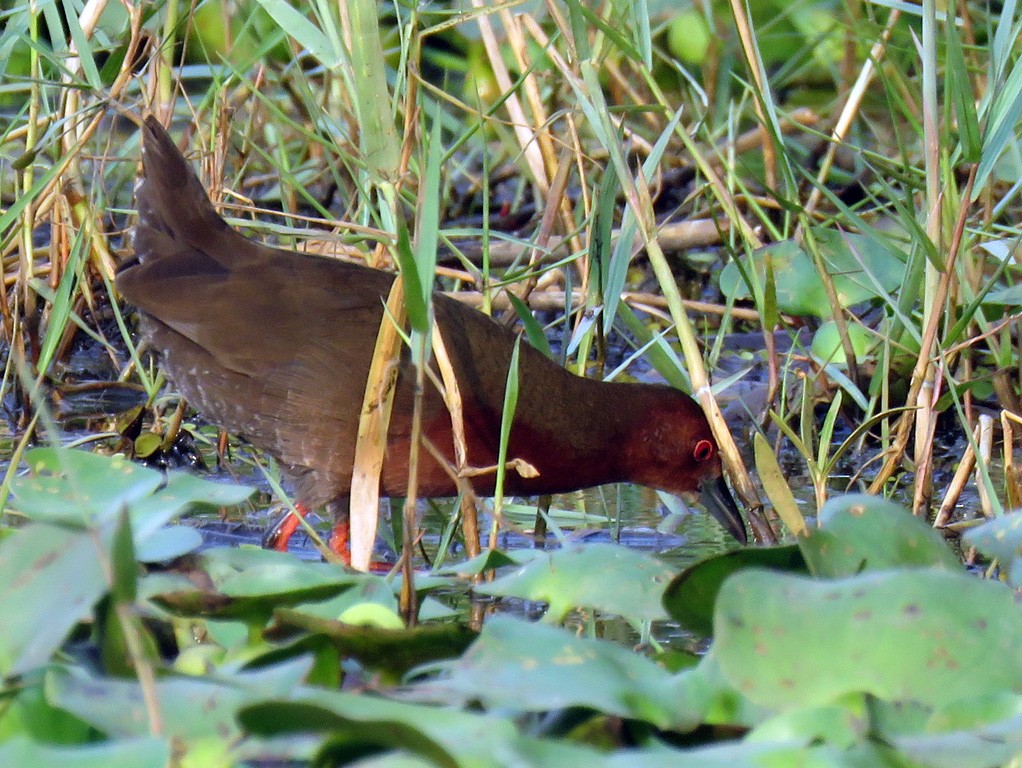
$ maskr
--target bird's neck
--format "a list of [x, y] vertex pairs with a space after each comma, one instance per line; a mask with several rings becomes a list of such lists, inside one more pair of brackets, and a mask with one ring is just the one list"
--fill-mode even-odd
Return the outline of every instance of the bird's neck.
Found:
[[566, 371], [563, 377], [554, 384], [560, 390], [529, 394], [530, 398], [519, 402], [540, 403], [531, 412], [518, 414], [513, 426], [508, 457], [525, 459], [539, 471], [539, 476], [533, 479], [518, 478], [510, 484], [515, 494], [556, 493], [570, 487], [576, 488], [610, 482], [639, 481], [633, 459], [636, 440], [657, 404], [655, 393], [659, 388], [646, 385], [600, 382], [575, 376]]

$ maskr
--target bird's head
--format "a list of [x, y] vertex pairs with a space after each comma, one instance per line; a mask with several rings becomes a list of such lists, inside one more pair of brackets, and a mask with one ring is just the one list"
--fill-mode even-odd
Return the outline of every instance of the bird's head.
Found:
[[680, 391], [667, 387], [655, 387], [626, 447], [626, 460], [633, 481], [646, 486], [672, 493], [690, 501], [697, 496], [700, 502], [723, 527], [740, 542], [746, 543], [747, 535], [744, 521], [724, 479], [718, 446], [704, 413], [695, 401]]

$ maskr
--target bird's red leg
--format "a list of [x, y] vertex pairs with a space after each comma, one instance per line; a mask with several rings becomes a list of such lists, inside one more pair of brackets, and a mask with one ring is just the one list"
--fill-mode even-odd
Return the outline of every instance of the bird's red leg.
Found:
[[287, 513], [268, 529], [263, 537], [262, 544], [264, 548], [271, 548], [283, 552], [287, 552], [290, 539], [298, 528], [300, 524], [299, 516], [304, 517], [308, 514], [309, 509], [299, 501], [294, 507], [297, 514]]
[[[346, 497], [341, 497], [328, 504], [328, 508], [333, 515], [335, 520], [328, 543], [329, 548], [340, 557], [344, 564], [350, 567], [351, 562], [350, 541], [350, 499]], [[373, 560], [369, 565], [369, 573], [386, 574], [392, 570], [394, 564]]]
[[328, 543], [329, 548], [340, 557], [342, 561], [345, 565], [350, 566], [351, 562], [350, 541], [350, 522], [348, 516], [344, 515], [343, 517], [338, 517], [335, 521]]
[[[335, 521], [327, 545], [341, 560], [345, 565], [350, 567], [351, 560], [350, 545], [350, 520], [348, 499], [343, 497], [327, 504], [328, 510], [333, 513]], [[267, 531], [263, 538], [263, 547], [287, 552], [290, 539], [300, 525], [299, 515], [304, 518], [310, 511], [303, 503], [299, 502], [294, 505], [297, 514], [291, 513], [286, 514]], [[392, 564], [375, 561], [370, 563], [370, 573], [386, 573], [391, 570]]]

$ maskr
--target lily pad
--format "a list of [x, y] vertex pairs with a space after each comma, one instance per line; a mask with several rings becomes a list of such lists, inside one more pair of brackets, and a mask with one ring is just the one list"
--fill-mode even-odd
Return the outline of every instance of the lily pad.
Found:
[[0, 766], [31, 766], [35, 768], [66, 768], [71, 765], [77, 768], [138, 768], [142, 766], [161, 766], [169, 764], [171, 751], [169, 742], [163, 738], [150, 737], [124, 740], [103, 744], [91, 744], [75, 746], [56, 746], [38, 743], [19, 737], [0, 745]]
[[79, 450], [48, 448], [36, 448], [25, 454], [30, 473], [12, 480], [12, 508], [30, 519], [76, 527], [101, 526], [110, 522], [125, 508], [129, 510], [136, 546], [192, 505], [200, 504], [217, 506], [238, 504], [250, 496], [254, 490], [242, 486], [211, 482], [182, 472], [162, 473], [131, 462], [122, 456], [103, 456]]
[[149, 599], [169, 610], [185, 615], [241, 619], [252, 625], [264, 625], [277, 608], [329, 599], [376, 577], [346, 571], [331, 564], [302, 561], [287, 553], [253, 549], [247, 550], [214, 548], [203, 552], [199, 559], [199, 567], [204, 570], [212, 585], [212, 589], [203, 589], [193, 584], [174, 583], [171, 591], [162, 593], [148, 592]]
[[[327, 733], [331, 738], [321, 747], [321, 756], [337, 750], [349, 755], [368, 754], [384, 749], [400, 749], [427, 758], [440, 766], [477, 766], [494, 765], [493, 756], [510, 747], [518, 737], [516, 728], [510, 720], [493, 716], [458, 711], [449, 708], [431, 707], [373, 697], [306, 687], [295, 691], [285, 700], [254, 703], [242, 709], [239, 715], [240, 722], [250, 732], [266, 737], [300, 733]], [[324, 760], [314, 764], [336, 764], [336, 761]]]
[[751, 742], [774, 743], [798, 740], [806, 744], [825, 743], [840, 748], [847, 748], [860, 741], [869, 733], [870, 721], [865, 712], [858, 712], [846, 705], [824, 705], [785, 710], [769, 720], [759, 725], [746, 738]]
[[1007, 574], [1009, 583], [1016, 588], [1022, 586], [1022, 512], [1016, 511], [985, 522], [978, 526], [967, 531], [963, 536], [964, 544], [974, 547], [987, 557], [998, 560], [1001, 567]]
[[22, 673], [47, 663], [74, 626], [90, 614], [93, 606], [106, 592], [109, 585], [102, 568], [95, 537], [85, 532], [63, 530], [36, 524], [22, 528], [0, 542], [0, 583], [5, 585], [0, 595], [0, 614], [3, 618], [3, 628], [0, 632], [0, 677]]
[[[846, 307], [876, 298], [881, 291], [893, 291], [903, 282], [905, 271], [904, 257], [875, 238], [854, 233], [818, 228], [812, 231], [834, 285], [840, 306]], [[753, 276], [762, 288], [766, 285], [768, 269], [772, 272], [776, 289], [778, 309], [788, 315], [830, 317], [832, 312], [825, 288], [811, 255], [796, 242], [789, 240], [768, 245], [756, 250], [751, 256]], [[749, 299], [752, 295], [737, 265], [731, 261], [721, 272], [719, 282], [722, 293], [730, 299]]]
[[[344, 620], [328, 620], [290, 609], [281, 609], [275, 614], [277, 630], [299, 630], [327, 637], [344, 657], [357, 658], [365, 667], [382, 670], [401, 675], [416, 666], [441, 659], [449, 659], [462, 653], [477, 636], [476, 632], [462, 625], [452, 623], [428, 624], [409, 629], [375, 625], [356, 626]], [[378, 604], [366, 603], [362, 605], [383, 609]]]
[[488, 548], [475, 557], [460, 563], [454, 563], [445, 566], [434, 572], [438, 575], [458, 576], [464, 578], [475, 576], [502, 567], [519, 564], [501, 550]]
[[937, 768], [987, 768], [991, 766], [1012, 765], [1022, 751], [1022, 714], [1015, 714], [992, 722], [975, 724], [970, 727], [946, 732], [910, 734], [901, 734], [890, 737], [888, 742], [902, 755], [917, 764]]
[[663, 603], [670, 616], [685, 629], [706, 636], [711, 635], [713, 630], [713, 611], [718, 592], [723, 582], [734, 573], [748, 568], [767, 568], [772, 570], [803, 573], [808, 573], [802, 553], [796, 544], [786, 546], [741, 549], [709, 557], [684, 570], [671, 581], [664, 593]]
[[774, 708], [828, 704], [844, 694], [865, 693], [887, 701], [915, 701], [928, 706], [944, 706], [964, 697], [1022, 689], [1022, 615], [1009, 587], [945, 569], [922, 569], [877, 571], [834, 581], [822, 581], [764, 571], [743, 571], [728, 579], [720, 590], [715, 615], [715, 651], [725, 677], [750, 700]]
[[654, 558], [624, 547], [610, 544], [596, 543], [547, 552], [536, 552], [529, 562], [489, 584], [478, 585], [474, 590], [479, 594], [519, 598], [548, 603], [547, 621], [560, 622], [573, 608], [590, 608], [620, 616], [633, 623], [666, 618], [661, 602], [664, 589], [673, 575], [672, 569]]
[[11, 484], [13, 508], [30, 519], [84, 526], [95, 523], [97, 517], [110, 517], [119, 513], [120, 509], [154, 492], [164, 480], [161, 473], [134, 463], [122, 456], [105, 457], [83, 451], [49, 448], [37, 448], [28, 452], [25, 459], [30, 471], [28, 475], [18, 476]]
[[[814, 334], [811, 346], [811, 354], [824, 364], [832, 364], [842, 368], [847, 367], [847, 356], [841, 341], [837, 325], [832, 319], [823, 323]], [[856, 323], [848, 323], [847, 330], [857, 362], [860, 362], [870, 356], [878, 341], [878, 337], [863, 326]]]
[[136, 556], [139, 562], [146, 563], [157, 563], [169, 561], [200, 549], [203, 543], [202, 535], [197, 529], [181, 525], [163, 527], [146, 539], [137, 549]]
[[[187, 742], [209, 737], [227, 741], [241, 735], [234, 716], [242, 705], [268, 697], [288, 695], [308, 673], [313, 662], [306, 657], [251, 672], [238, 673], [221, 679], [215, 677], [167, 676], [156, 681], [154, 691], [163, 722], [163, 735]], [[116, 737], [132, 737], [146, 735], [150, 730], [142, 688], [137, 681], [92, 677], [78, 670], [57, 669], [50, 673], [47, 682], [47, 697], [51, 704], [66, 710], [108, 735]]]
[[830, 499], [819, 513], [820, 526], [798, 541], [813, 574], [828, 577], [850, 576], [863, 571], [905, 567], [940, 567], [960, 572], [961, 564], [938, 531], [897, 504], [881, 497], [862, 494], [850, 494]]
[[661, 727], [690, 727], [701, 721], [702, 709], [693, 701], [678, 695], [678, 680], [652, 661], [610, 642], [578, 637], [560, 628], [528, 623], [498, 614], [488, 621], [479, 637], [460, 659], [431, 667], [429, 671], [440, 676], [418, 684], [410, 694], [419, 699], [459, 705], [475, 701], [488, 708], [500, 708], [515, 711], [543, 711], [575, 706], [582, 706], [613, 715], [646, 721]]

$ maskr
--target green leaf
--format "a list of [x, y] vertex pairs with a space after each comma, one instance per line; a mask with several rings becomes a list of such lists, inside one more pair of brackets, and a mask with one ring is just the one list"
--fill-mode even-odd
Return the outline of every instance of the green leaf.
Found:
[[867, 714], [845, 704], [825, 706], [814, 706], [787, 710], [757, 726], [748, 738], [761, 743], [782, 742], [794, 737], [806, 743], [823, 743], [844, 749], [852, 746], [863, 739], [870, 724]]
[[[5, 706], [0, 718], [0, 744], [17, 737], [26, 735], [38, 742], [54, 745], [69, 745], [89, 742], [95, 739], [96, 733], [90, 726], [67, 712], [52, 706], [46, 701], [44, 691], [45, 667], [20, 676], [15, 690], [8, 690], [5, 695]], [[4, 760], [0, 757], [0, 765], [9, 765]], [[5, 754], [0, 746], [0, 756]]]
[[1012, 591], [1004, 585], [947, 570], [921, 569], [872, 572], [834, 581], [822, 581], [764, 571], [744, 571], [727, 580], [720, 591], [715, 612], [715, 652], [725, 677], [751, 701], [776, 709], [829, 704], [845, 694], [865, 693], [886, 701], [915, 701], [927, 706], [941, 706], [969, 696], [1015, 690], [1022, 686], [1022, 617]]
[[[813, 229], [821, 254], [837, 292], [840, 305], [846, 307], [882, 296], [881, 291], [891, 291], [901, 285], [905, 271], [904, 257], [883, 245], [875, 237], [824, 229]], [[763, 291], [768, 281], [768, 262], [775, 275], [784, 277], [776, 283], [777, 309], [785, 314], [830, 317], [831, 309], [824, 286], [810, 255], [794, 241], [788, 240], [771, 244], [755, 251], [751, 257], [754, 276]], [[731, 261], [721, 272], [719, 280], [721, 291], [730, 299], [749, 299], [751, 293], [741, 276], [741, 269]]]
[[[991, 766], [1012, 765], [1022, 751], [1022, 714], [1015, 714], [1002, 719], [990, 720], [951, 730], [939, 730], [930, 725], [927, 732], [911, 734], [896, 734], [888, 738], [888, 742], [898, 753], [917, 765], [923, 765], [933, 768], [987, 768]], [[968, 709], [976, 713], [981, 703], [975, 700], [968, 703]], [[1018, 697], [1014, 697], [1014, 707], [1018, 709]]]
[[944, 74], [946, 92], [953, 105], [957, 122], [962, 158], [966, 163], [978, 163], [982, 158], [983, 144], [977, 114], [976, 107], [960, 37], [955, 22], [945, 23], [946, 37], [946, 45]]
[[150, 592], [150, 599], [171, 610], [181, 614], [240, 619], [251, 625], [263, 625], [277, 608], [293, 606], [305, 602], [326, 600], [377, 577], [347, 572], [330, 564], [305, 562], [285, 553], [256, 549], [229, 549], [213, 548], [204, 551], [199, 560], [213, 586], [212, 590], [176, 583], [167, 592]]
[[621, 616], [634, 624], [666, 617], [661, 602], [664, 589], [674, 572], [660, 561], [648, 555], [618, 545], [595, 543], [546, 552], [537, 552], [532, 560], [517, 570], [474, 588], [480, 594], [514, 597], [548, 603], [547, 621], [560, 622], [573, 608], [585, 607]]
[[[813, 356], [824, 365], [831, 364], [844, 369], [847, 365], [847, 358], [837, 325], [833, 320], [828, 320], [820, 325], [814, 334], [810, 350]], [[880, 344], [882, 339], [858, 323], [847, 323], [846, 328], [856, 359], [860, 363], [875, 357], [874, 351]]]
[[1016, 309], [1022, 306], [1022, 285], [1014, 284], [990, 290], [983, 298], [981, 302], [985, 305], [991, 305], [1002, 306]]
[[67, 329], [66, 327], [73, 314], [73, 300], [83, 259], [89, 254], [85, 247], [87, 230], [81, 228], [76, 235], [73, 243], [56, 293], [52, 295], [49, 321], [46, 326], [46, 332], [41, 345], [36, 370], [42, 373], [49, 372], [52, 359]]
[[664, 333], [653, 334], [626, 303], [620, 303], [617, 315], [627, 329], [645, 349], [645, 358], [666, 381], [676, 388], [689, 393], [693, 390], [686, 370], [679, 360], [678, 354], [665, 340]]
[[37, 448], [28, 452], [25, 459], [30, 471], [29, 475], [17, 477], [11, 484], [13, 508], [30, 519], [84, 526], [114, 519], [122, 508], [154, 492], [164, 480], [159, 472], [133, 463], [122, 456], [106, 457], [82, 451], [48, 448]]
[[[629, 266], [638, 246], [635, 239], [638, 228], [638, 212], [634, 208], [635, 183], [628, 175], [624, 179], [626, 193], [631, 192], [633, 196], [623, 214], [618, 241], [615, 245], [608, 268], [605, 272], [605, 281], [602, 285], [604, 302], [603, 315], [604, 334], [609, 333], [617, 314]], [[647, 157], [643, 160], [642, 171], [645, 178], [652, 178], [656, 175], [659, 164], [675, 134], [684, 109], [679, 107], [663, 129]], [[617, 175], [621, 166], [614, 162], [608, 166], [607, 175], [613, 174], [610, 185], [600, 188], [605, 193], [616, 192], [619, 188]], [[611, 157], [620, 158], [620, 142], [616, 141]], [[608, 125], [605, 135], [617, 137], [617, 133]], [[616, 201], [611, 200], [604, 203], [608, 205]]]
[[[102, 671], [107, 675], [122, 678], [134, 678], [138, 673], [138, 665], [147, 664], [152, 667], [158, 667], [160, 663], [160, 650], [150, 629], [135, 614], [118, 611], [115, 603], [112, 599], [103, 601], [95, 612], [95, 631], [98, 638]], [[139, 656], [129, 646], [128, 637], [132, 633], [138, 642], [137, 649]]]
[[772, 448], [763, 434], [758, 430], [754, 436], [754, 453], [757, 471], [766, 494], [777, 514], [790, 532], [797, 536], [805, 533], [806, 527], [805, 520], [788, 483], [786, 474], [782, 469]]
[[[229, 741], [241, 735], [236, 720], [236, 712], [243, 705], [269, 697], [287, 696], [311, 669], [311, 658], [303, 657], [256, 671], [237, 673], [223, 680], [211, 675], [200, 678], [167, 676], [155, 681], [155, 695], [163, 720], [164, 736], [190, 743], [212, 736]], [[52, 704], [68, 711], [112, 737], [129, 737], [147, 735], [150, 729], [146, 716], [142, 689], [137, 681], [93, 677], [77, 670], [56, 669], [47, 678], [47, 697]]]
[[836, 577], [853, 575], [863, 571], [905, 567], [940, 567], [959, 572], [961, 564], [944, 540], [942, 535], [921, 519], [894, 503], [881, 497], [858, 494], [850, 494], [829, 499], [819, 514], [819, 528], [810, 531], [807, 537], [798, 540], [812, 572], [817, 576]]
[[378, 17], [378, 8], [375, 0], [352, 0], [348, 4], [351, 23], [350, 51], [353, 74], [354, 95], [358, 110], [361, 148], [371, 179], [376, 183], [393, 183], [396, 179], [400, 158], [400, 147], [392, 113], [391, 94], [386, 77], [387, 63], [384, 53]]
[[542, 327], [533, 314], [527, 304], [511, 291], [507, 291], [506, 295], [522, 323], [527, 338], [531, 345], [550, 359], [554, 359], [553, 352]]
[[313, 57], [328, 69], [335, 69], [341, 62], [340, 57], [327, 36], [304, 15], [284, 0], [256, 0], [283, 31], [295, 40]]
[[1022, 512], [1016, 511], [985, 522], [974, 528], [969, 529], [963, 536], [963, 541], [967, 546], [974, 547], [985, 556], [997, 560], [1001, 568], [1007, 575], [1009, 583], [1016, 588], [1022, 586]]
[[[503, 718], [458, 711], [450, 708], [424, 706], [376, 697], [318, 689], [302, 688], [290, 694], [287, 701], [269, 701], [244, 707], [238, 717], [247, 732], [266, 737], [299, 733], [328, 733], [332, 738], [321, 749], [320, 757], [325, 757], [337, 749], [342, 754], [372, 753], [383, 749], [401, 749], [426, 757], [436, 765], [453, 767], [493, 765], [493, 756], [512, 746], [518, 737], [514, 724]], [[313, 760], [316, 765], [338, 764], [339, 760]]]
[[1006, 80], [996, 88], [987, 115], [982, 157], [978, 166], [973, 189], [973, 201], [977, 198], [986, 187], [987, 180], [1009, 143], [1015, 141], [1015, 128], [1022, 113], [1022, 59], [1016, 59]]
[[[611, 278], [612, 235], [617, 207], [617, 197], [620, 187], [613, 164], [607, 164], [600, 177], [600, 182], [594, 194], [591, 242], [589, 251], [590, 267], [594, 279], [590, 279], [590, 289], [597, 291], [601, 296], [608, 297], [608, 282]], [[620, 279], [613, 282], [623, 287], [624, 281]], [[609, 331], [609, 327], [605, 327], [605, 332]]]
[[765, 568], [773, 570], [800, 573], [808, 573], [801, 551], [796, 544], [773, 547], [740, 549], [707, 558], [686, 569], [672, 580], [664, 592], [663, 605], [672, 618], [685, 629], [706, 636], [712, 635], [714, 606], [722, 584], [732, 574], [751, 568]]
[[72, 449], [36, 448], [27, 452], [25, 460], [30, 470], [29, 475], [16, 478], [11, 485], [14, 497], [10, 506], [30, 519], [78, 527], [101, 526], [112, 523], [123, 508], [128, 507], [137, 546], [193, 504], [206, 504], [218, 506], [238, 504], [252, 494], [252, 488], [213, 482], [182, 472], [162, 473], [131, 462], [121, 456], [108, 457]]
[[448, 565], [436, 571], [437, 575], [456, 575], [462, 577], [470, 577], [502, 567], [519, 564], [500, 549], [485, 549], [481, 554], [464, 562]]
[[[396, 611], [391, 611], [376, 603], [360, 603], [342, 614], [339, 620], [321, 618], [301, 610], [281, 609], [275, 613], [276, 628], [281, 630], [296, 629], [328, 639], [344, 658], [353, 658], [368, 669], [383, 670], [393, 675], [402, 675], [418, 665], [459, 656], [476, 637], [477, 633], [462, 625], [450, 623], [426, 624], [410, 629], [404, 627]], [[388, 627], [380, 624], [381, 617], [384, 621], [392, 617], [398, 624]], [[366, 619], [368, 623], [358, 624], [358, 616]]]
[[180, 525], [161, 528], [156, 531], [137, 547], [135, 555], [138, 561], [144, 563], [160, 563], [167, 562], [200, 549], [204, 542], [202, 535], [196, 528]]
[[424, 174], [420, 180], [419, 201], [416, 219], [415, 264], [418, 288], [421, 292], [421, 300], [425, 313], [422, 325], [416, 325], [409, 310], [409, 317], [412, 329], [424, 334], [429, 330], [429, 316], [436, 265], [440, 214], [441, 166], [443, 155], [441, 111], [438, 103], [434, 109], [432, 129], [428, 137]]
[[165, 738], [143, 737], [102, 744], [91, 744], [76, 746], [54, 746], [35, 742], [23, 737], [18, 737], [0, 745], [0, 765], [11, 766], [31, 766], [35, 768], [67, 768], [71, 766], [78, 768], [139, 768], [143, 766], [164, 766], [170, 764], [171, 749], [170, 744]]
[[130, 520], [126, 509], [123, 509], [114, 533], [111, 555], [113, 574], [112, 597], [117, 602], [129, 604], [134, 602], [137, 592], [138, 566], [136, 559]]
[[614, 643], [580, 637], [561, 629], [540, 624], [533, 624], [499, 614], [489, 618], [478, 639], [459, 660], [436, 665], [431, 670], [442, 673], [440, 678], [422, 684], [422, 691], [435, 699], [438, 695], [453, 705], [479, 701], [484, 707], [506, 709], [513, 712], [554, 710], [582, 706], [612, 715], [646, 721], [659, 727], [690, 726], [701, 719], [701, 712], [693, 713], [693, 704], [677, 694], [677, 680], [653, 662]]
[[424, 276], [420, 274], [406, 224], [400, 217], [397, 221], [397, 242], [395, 251], [402, 276], [405, 282], [405, 304], [408, 315], [409, 327], [423, 334], [429, 327], [429, 305], [423, 298], [432, 284], [432, 275], [428, 275], [428, 281], [424, 284], [423, 280]]
[[94, 604], [107, 592], [108, 584], [102, 568], [96, 538], [86, 533], [62, 530], [40, 525], [28, 525], [0, 542], [0, 583], [6, 585], [0, 593], [0, 615], [3, 619], [3, 630], [0, 634], [0, 677], [23, 673], [47, 663], [75, 624], [89, 615]]
[[502, 499], [504, 480], [507, 469], [507, 454], [511, 431], [518, 400], [519, 388], [519, 367], [521, 336], [515, 338], [508, 370], [503, 402], [498, 450], [498, 458], [495, 479], [495, 495], [498, 499]]

